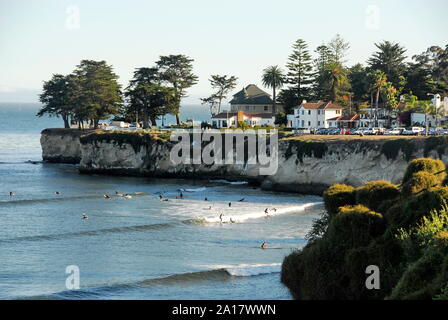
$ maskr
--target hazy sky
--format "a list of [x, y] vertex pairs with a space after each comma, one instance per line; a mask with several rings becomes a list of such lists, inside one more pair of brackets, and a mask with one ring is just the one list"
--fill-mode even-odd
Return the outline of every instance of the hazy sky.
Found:
[[263, 68], [272, 65], [284, 66], [294, 41], [299, 38], [306, 39], [312, 52], [319, 45], [331, 39], [338, 33], [351, 44], [347, 63], [365, 62], [375, 49], [374, 43], [383, 40], [399, 42], [408, 49], [408, 57], [420, 53], [432, 45], [445, 46], [448, 42], [448, 0], [369, 0], [327, 0], [228, 1], [198, 0], [182, 1], [174, 0], [154, 1], [120, 0], [95, 1], [31, 0], [0, 0], [0, 102], [35, 102], [43, 81], [49, 79], [53, 73], [70, 73], [81, 59], [105, 60], [114, 66], [122, 84], [126, 85], [136, 67], [152, 66], [159, 55], [176, 54], [185, 54], [195, 59], [194, 70], [199, 77], [199, 83], [190, 89], [186, 103], [197, 103], [199, 98], [211, 94], [208, 79], [211, 74], [229, 74], [239, 77], [237, 90], [250, 83], [261, 85], [260, 79]]

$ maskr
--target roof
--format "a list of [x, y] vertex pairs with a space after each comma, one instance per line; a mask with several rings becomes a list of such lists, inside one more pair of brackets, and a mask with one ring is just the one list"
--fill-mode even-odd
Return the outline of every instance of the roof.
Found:
[[329, 119], [326, 120], [328, 121], [356, 121], [358, 120], [360, 116], [359, 114], [354, 114], [356, 115], [346, 115], [333, 118]]
[[307, 102], [301, 104], [301, 105], [294, 107], [297, 108], [303, 107], [306, 109], [342, 109], [342, 107], [334, 104], [330, 101], [331, 102], [327, 102], [321, 101], [320, 100], [316, 102]]
[[240, 91], [233, 95], [233, 99], [230, 102], [230, 104], [272, 104], [273, 102], [269, 94], [262, 90], [254, 84], [250, 84], [244, 88]]
[[[272, 113], [245, 113], [241, 111], [239, 112], [248, 117], [251, 118], [267, 118], [272, 119], [273, 116]], [[216, 118], [222, 119], [224, 118], [237, 116], [237, 112], [222, 112], [218, 114], [212, 116], [212, 119], [218, 119]]]

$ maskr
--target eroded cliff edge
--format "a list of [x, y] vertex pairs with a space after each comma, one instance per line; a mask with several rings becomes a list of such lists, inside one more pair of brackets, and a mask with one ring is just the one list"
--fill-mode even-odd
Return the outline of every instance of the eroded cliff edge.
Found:
[[395, 183], [400, 182], [408, 162], [412, 159], [422, 157], [430, 157], [448, 162], [448, 137], [389, 138], [379, 139], [352, 137], [316, 140], [311, 137], [300, 140], [291, 139], [279, 140], [279, 163], [277, 172], [273, 175], [263, 176], [259, 175], [259, 165], [242, 164], [222, 165], [188, 164], [175, 165], [170, 160], [170, 153], [175, 143], [156, 135], [121, 132], [87, 131], [52, 129], [47, 129], [42, 132], [41, 141], [44, 161], [78, 163], [80, 172], [110, 174], [205, 179], [245, 180], [262, 185], [263, 189], [319, 194], [330, 184], [343, 183], [358, 186], [368, 181], [381, 179]]

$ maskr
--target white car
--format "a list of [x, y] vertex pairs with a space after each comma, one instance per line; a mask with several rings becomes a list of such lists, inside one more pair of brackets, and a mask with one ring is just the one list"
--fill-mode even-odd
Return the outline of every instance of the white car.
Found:
[[384, 134], [387, 135], [398, 135], [402, 134], [402, 132], [406, 129], [402, 128], [392, 128], [390, 129], [385, 131]]
[[410, 127], [412, 128], [408, 128], [401, 133], [404, 135], [420, 135], [424, 130], [424, 128], [420, 127]]

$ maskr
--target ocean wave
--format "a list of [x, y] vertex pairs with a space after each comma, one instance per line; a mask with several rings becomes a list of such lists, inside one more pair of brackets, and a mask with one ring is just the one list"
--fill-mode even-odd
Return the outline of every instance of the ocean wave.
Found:
[[[74, 200], [95, 199], [103, 198], [103, 195], [84, 195], [82, 196], [74, 196], [68, 197], [60, 196], [56, 196], [52, 198], [29, 199], [19, 199], [9, 200], [3, 201], [5, 200], [0, 200], [0, 205], [17, 205], [34, 203], [57, 202], [70, 201]], [[136, 192], [134, 193], [130, 193], [127, 195], [134, 196], [141, 196], [146, 194], [142, 192]], [[110, 194], [111, 199], [117, 199], [124, 198], [123, 196], [119, 196], [112, 194]], [[7, 196], [10, 198], [12, 197]]]
[[27, 297], [19, 297], [19, 299], [102, 299], [113, 296], [122, 291], [127, 290], [131, 290], [137, 288], [145, 288], [171, 286], [179, 285], [184, 286], [192, 285], [209, 282], [219, 282], [228, 281], [233, 278], [244, 277], [252, 277], [259, 276], [281, 272], [281, 263], [274, 263], [272, 264], [252, 264], [230, 265], [225, 265], [205, 266], [212, 269], [185, 273], [174, 274], [163, 277], [147, 279], [141, 281], [137, 281], [129, 283], [118, 283], [110, 285], [99, 286], [86, 288], [82, 288], [78, 290], [69, 290], [46, 295]]
[[179, 189], [179, 191], [186, 192], [201, 192], [206, 190], [208, 188], [204, 187], [199, 187], [201, 188], [193, 188]]
[[222, 179], [218, 179], [220, 180], [210, 180], [210, 182], [222, 183], [234, 185], [244, 185], [249, 183], [246, 181], [230, 181]]
[[[271, 217], [289, 213], [293, 212], [297, 212], [304, 211], [309, 208], [322, 204], [322, 202], [314, 202], [308, 203], [288, 207], [272, 209], [268, 211], [268, 215]], [[227, 223], [233, 222], [243, 222], [250, 219], [256, 219], [263, 218], [267, 216], [264, 210], [257, 210], [257, 211], [245, 213], [238, 215], [229, 216], [224, 214], [222, 222]], [[213, 223], [217, 223], [221, 222], [221, 220], [218, 215], [213, 217], [208, 217], [204, 218], [206, 222]], [[232, 221], [229, 220], [232, 219]]]

